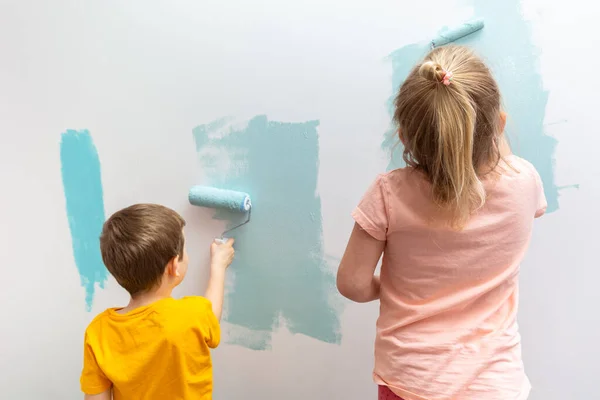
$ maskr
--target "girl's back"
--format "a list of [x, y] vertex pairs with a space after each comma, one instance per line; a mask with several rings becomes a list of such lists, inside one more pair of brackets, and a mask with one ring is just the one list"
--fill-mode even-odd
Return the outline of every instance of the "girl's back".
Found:
[[[529, 244], [534, 218], [543, 214], [546, 206], [541, 180], [531, 164], [511, 154], [503, 133], [507, 117], [501, 107], [500, 89], [487, 66], [467, 48], [455, 45], [435, 49], [413, 69], [401, 87], [395, 101], [394, 120], [398, 127], [398, 135], [403, 144], [406, 167], [378, 177], [354, 213], [356, 224], [338, 272], [338, 287], [343, 295], [360, 303], [380, 298], [380, 316], [377, 323], [374, 379], [380, 386], [380, 400], [402, 397], [406, 400], [525, 400], [530, 388], [522, 363], [517, 318], [519, 265]], [[377, 262], [384, 254], [380, 277], [374, 274]]]
[[510, 165], [498, 165], [502, 173], [484, 181], [487, 199], [484, 205], [460, 231], [435, 222], [443, 219], [439, 209], [432, 201], [431, 185], [422, 173], [412, 168], [399, 169], [378, 177], [354, 213], [357, 223], [374, 238], [386, 241], [381, 272], [380, 315], [377, 324], [376, 357], [374, 377], [377, 383], [388, 386], [406, 399], [474, 399], [525, 399], [529, 391], [529, 383], [523, 371], [519, 336], [516, 322], [519, 265], [528, 246], [534, 217], [543, 214], [546, 204], [538, 174], [529, 163], [515, 156], [505, 158]]

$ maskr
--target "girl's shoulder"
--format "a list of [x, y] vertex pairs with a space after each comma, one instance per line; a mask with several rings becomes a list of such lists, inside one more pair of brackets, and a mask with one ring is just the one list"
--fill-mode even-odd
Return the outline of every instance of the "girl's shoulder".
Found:
[[532, 163], [525, 159], [513, 154], [505, 157], [500, 166], [503, 175], [507, 175], [511, 177], [518, 177], [524, 179], [533, 179], [536, 181], [540, 180], [539, 174], [535, 167]]
[[429, 192], [431, 188], [430, 182], [424, 172], [415, 168], [406, 166], [401, 168], [394, 169], [384, 173], [380, 174], [377, 178], [381, 185], [387, 189], [388, 193], [403, 196], [410, 192], [418, 191], [424, 194]]
[[426, 175], [421, 171], [415, 168], [407, 166], [391, 170], [386, 172], [379, 175], [378, 178], [379, 179], [386, 182], [398, 182], [420, 180], [418, 181], [427, 180]]

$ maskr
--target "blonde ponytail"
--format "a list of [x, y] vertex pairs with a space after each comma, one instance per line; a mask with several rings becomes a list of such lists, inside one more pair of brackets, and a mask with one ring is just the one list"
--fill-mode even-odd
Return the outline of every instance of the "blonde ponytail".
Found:
[[449, 212], [449, 224], [457, 229], [463, 227], [473, 212], [483, 206], [486, 195], [479, 173], [486, 166], [499, 160], [499, 155], [497, 143], [500, 109], [500, 97], [497, 85], [483, 62], [464, 47], [451, 46], [435, 49], [413, 70], [401, 88], [396, 100], [395, 120], [399, 126], [400, 136], [405, 145], [404, 158], [408, 165], [424, 171], [431, 183], [433, 198], [438, 205]]

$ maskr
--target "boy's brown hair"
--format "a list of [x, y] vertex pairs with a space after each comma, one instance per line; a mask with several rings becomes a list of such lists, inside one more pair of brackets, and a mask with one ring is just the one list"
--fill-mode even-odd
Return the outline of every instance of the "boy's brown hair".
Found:
[[121, 286], [127, 290], [132, 297], [147, 292], [158, 285], [164, 273], [166, 265], [176, 256], [183, 257], [184, 242], [183, 229], [185, 221], [178, 213], [164, 206], [153, 204], [136, 204], [114, 213], [104, 224], [100, 238], [100, 243], [102, 258], [107, 268]]

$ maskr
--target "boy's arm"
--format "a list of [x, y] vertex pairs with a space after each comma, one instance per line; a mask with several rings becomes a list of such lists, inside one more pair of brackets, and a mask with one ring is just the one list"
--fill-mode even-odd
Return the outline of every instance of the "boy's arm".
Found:
[[226, 243], [220, 244], [214, 241], [211, 246], [211, 255], [210, 276], [207, 289], [204, 297], [208, 299], [211, 303], [213, 312], [219, 321], [221, 318], [224, 294], [225, 274], [226, 270], [233, 260], [234, 254], [233, 244], [235, 240], [229, 239]]
[[112, 400], [112, 389], [110, 389], [102, 393], [93, 395], [85, 394], [84, 399], [85, 400]]
[[220, 320], [221, 319], [224, 291], [225, 274], [225, 270], [213, 270], [211, 267], [211, 271], [207, 289], [204, 297], [210, 301], [212, 306], [212, 310], [217, 319]]
[[[104, 400], [111, 400], [112, 384], [103, 372], [98, 364], [96, 357], [94, 353], [92, 344], [95, 340], [90, 340], [90, 335], [87, 333], [91, 330], [93, 338], [94, 336], [94, 330], [90, 326], [86, 331], [84, 340], [83, 363], [83, 368], [80, 380], [82, 393], [85, 393], [85, 399]], [[94, 395], [90, 395], [89, 393], [95, 393]]]

